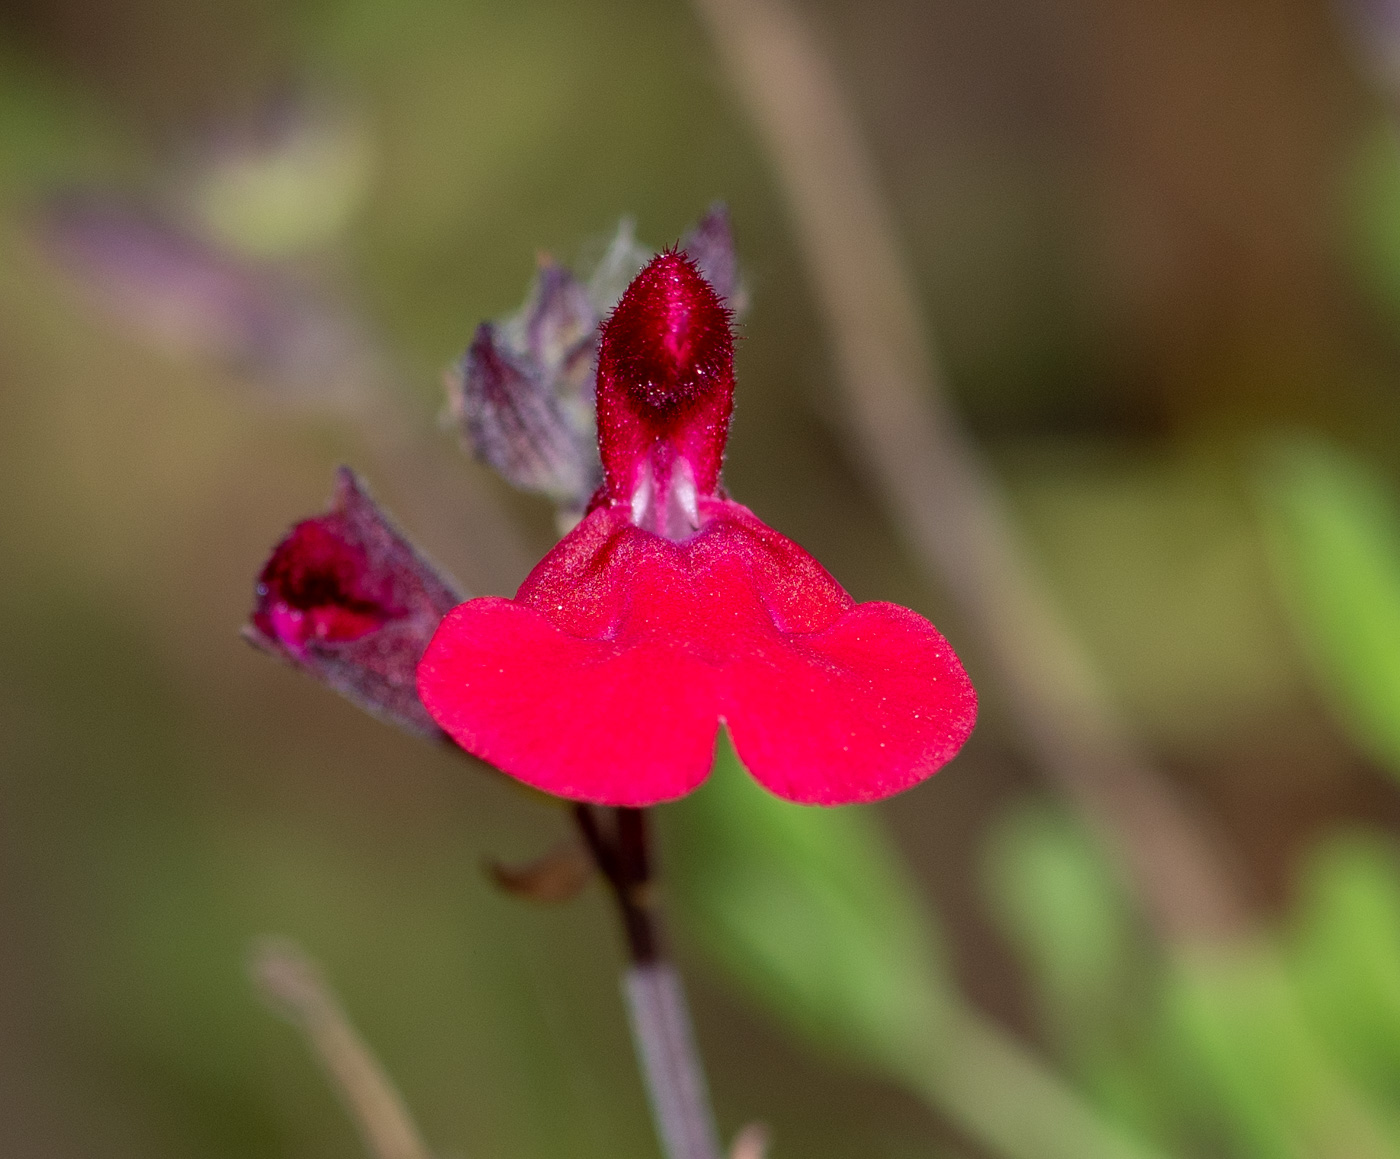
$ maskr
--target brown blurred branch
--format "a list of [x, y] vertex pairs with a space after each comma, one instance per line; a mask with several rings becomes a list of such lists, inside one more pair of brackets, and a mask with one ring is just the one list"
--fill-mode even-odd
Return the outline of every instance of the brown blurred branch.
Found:
[[1163, 778], [1118, 716], [1082, 646], [1066, 627], [1033, 573], [997, 485], [951, 410], [877, 173], [829, 61], [797, 12], [784, 0], [694, 0], [741, 99], [758, 126], [791, 209], [800, 246], [835, 347], [856, 452], [926, 575], [952, 593], [1033, 754], [1088, 820], [1115, 856], [1159, 930], [1168, 938], [1218, 938], [1239, 932], [1249, 921], [1230, 862], [1213, 833]]
[[311, 961], [289, 942], [268, 939], [255, 948], [251, 964], [252, 975], [260, 991], [288, 1021], [300, 1029], [357, 1126], [372, 1159], [431, 1159], [398, 1092], [352, 1025]]

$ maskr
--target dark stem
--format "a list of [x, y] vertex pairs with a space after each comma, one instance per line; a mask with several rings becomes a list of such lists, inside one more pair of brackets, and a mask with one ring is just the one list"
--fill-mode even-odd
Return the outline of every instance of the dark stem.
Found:
[[679, 974], [665, 957], [655, 901], [646, 814], [638, 808], [615, 809], [615, 826], [606, 831], [594, 806], [579, 803], [574, 810], [578, 827], [617, 904], [632, 962], [624, 977], [623, 989], [637, 1053], [647, 1087], [657, 1129], [667, 1159], [719, 1159], [721, 1150]]
[[662, 958], [659, 924], [652, 900], [649, 845], [645, 814], [641, 809], [623, 808], [616, 810], [616, 834], [611, 840], [603, 831], [594, 806], [579, 804], [575, 806], [576, 819], [583, 836], [614, 897], [623, 925], [631, 960], [636, 965], [655, 963]]

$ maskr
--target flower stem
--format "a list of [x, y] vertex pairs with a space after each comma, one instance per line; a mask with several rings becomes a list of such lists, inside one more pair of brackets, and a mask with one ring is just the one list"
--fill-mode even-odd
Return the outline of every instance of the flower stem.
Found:
[[719, 1145], [704, 1075], [696, 1047], [680, 976], [670, 962], [656, 961], [633, 966], [625, 974], [623, 984], [636, 1050], [641, 1063], [657, 1129], [668, 1159], [719, 1159]]
[[646, 813], [641, 809], [617, 808], [614, 832], [606, 832], [593, 805], [578, 804], [574, 814], [584, 840], [613, 894], [626, 938], [631, 963], [622, 980], [635, 1045], [659, 1137], [667, 1159], [719, 1159], [721, 1151], [703, 1069], [695, 1043], [688, 1007], [679, 975], [665, 954], [654, 892]]

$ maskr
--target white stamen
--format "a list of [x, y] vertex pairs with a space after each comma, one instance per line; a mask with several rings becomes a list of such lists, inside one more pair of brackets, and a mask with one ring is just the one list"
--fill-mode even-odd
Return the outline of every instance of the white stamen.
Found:
[[652, 504], [654, 484], [650, 461], [642, 464], [631, 501], [631, 515], [633, 524], [640, 527], [645, 527], [649, 510]]
[[698, 493], [691, 464], [686, 459], [679, 459], [673, 466], [668, 483], [666, 533], [670, 538], [679, 539], [687, 537], [699, 528]]
[[[693, 471], [688, 461], [679, 458], [657, 471], [654, 461], [644, 461], [639, 468], [630, 506], [632, 522], [639, 527], [675, 541], [686, 539], [700, 528], [698, 494]], [[665, 481], [658, 486], [658, 473]]]

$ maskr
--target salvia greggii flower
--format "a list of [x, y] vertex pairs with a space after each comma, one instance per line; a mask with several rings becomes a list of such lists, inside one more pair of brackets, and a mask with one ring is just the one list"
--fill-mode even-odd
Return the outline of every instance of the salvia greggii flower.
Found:
[[725, 495], [719, 479], [733, 403], [731, 311], [689, 255], [671, 250], [654, 258], [634, 280], [602, 327], [596, 369], [597, 430], [603, 481], [585, 517], [528, 576], [513, 599], [485, 598], [464, 602], [445, 617], [418, 668], [419, 690], [428, 712], [459, 745], [523, 782], [560, 797], [614, 806], [644, 806], [683, 796], [707, 778], [722, 723], [751, 774], [776, 795], [798, 802], [833, 805], [881, 799], [926, 779], [958, 751], [975, 724], [976, 695], [952, 648], [927, 620], [892, 603], [857, 603], [809, 554]]
[[[647, 255], [632, 237], [630, 222], [624, 222], [587, 283], [550, 258], [543, 259], [524, 308], [507, 320], [481, 323], [467, 351], [446, 376], [450, 411], [466, 445], [515, 487], [550, 497], [570, 524], [581, 514], [602, 480], [594, 418], [595, 372], [599, 327], [624, 287], [644, 263]], [[737, 310], [743, 306], [733, 237], [726, 208], [715, 204], [681, 243], [715, 290]]]
[[437, 727], [418, 698], [415, 676], [417, 664], [444, 614], [461, 601], [461, 595], [400, 534], [348, 468], [339, 469], [332, 505], [325, 514], [297, 523], [277, 545], [258, 578], [255, 607], [243, 634], [249, 641], [310, 674], [379, 717], [419, 734], [438, 735]]

